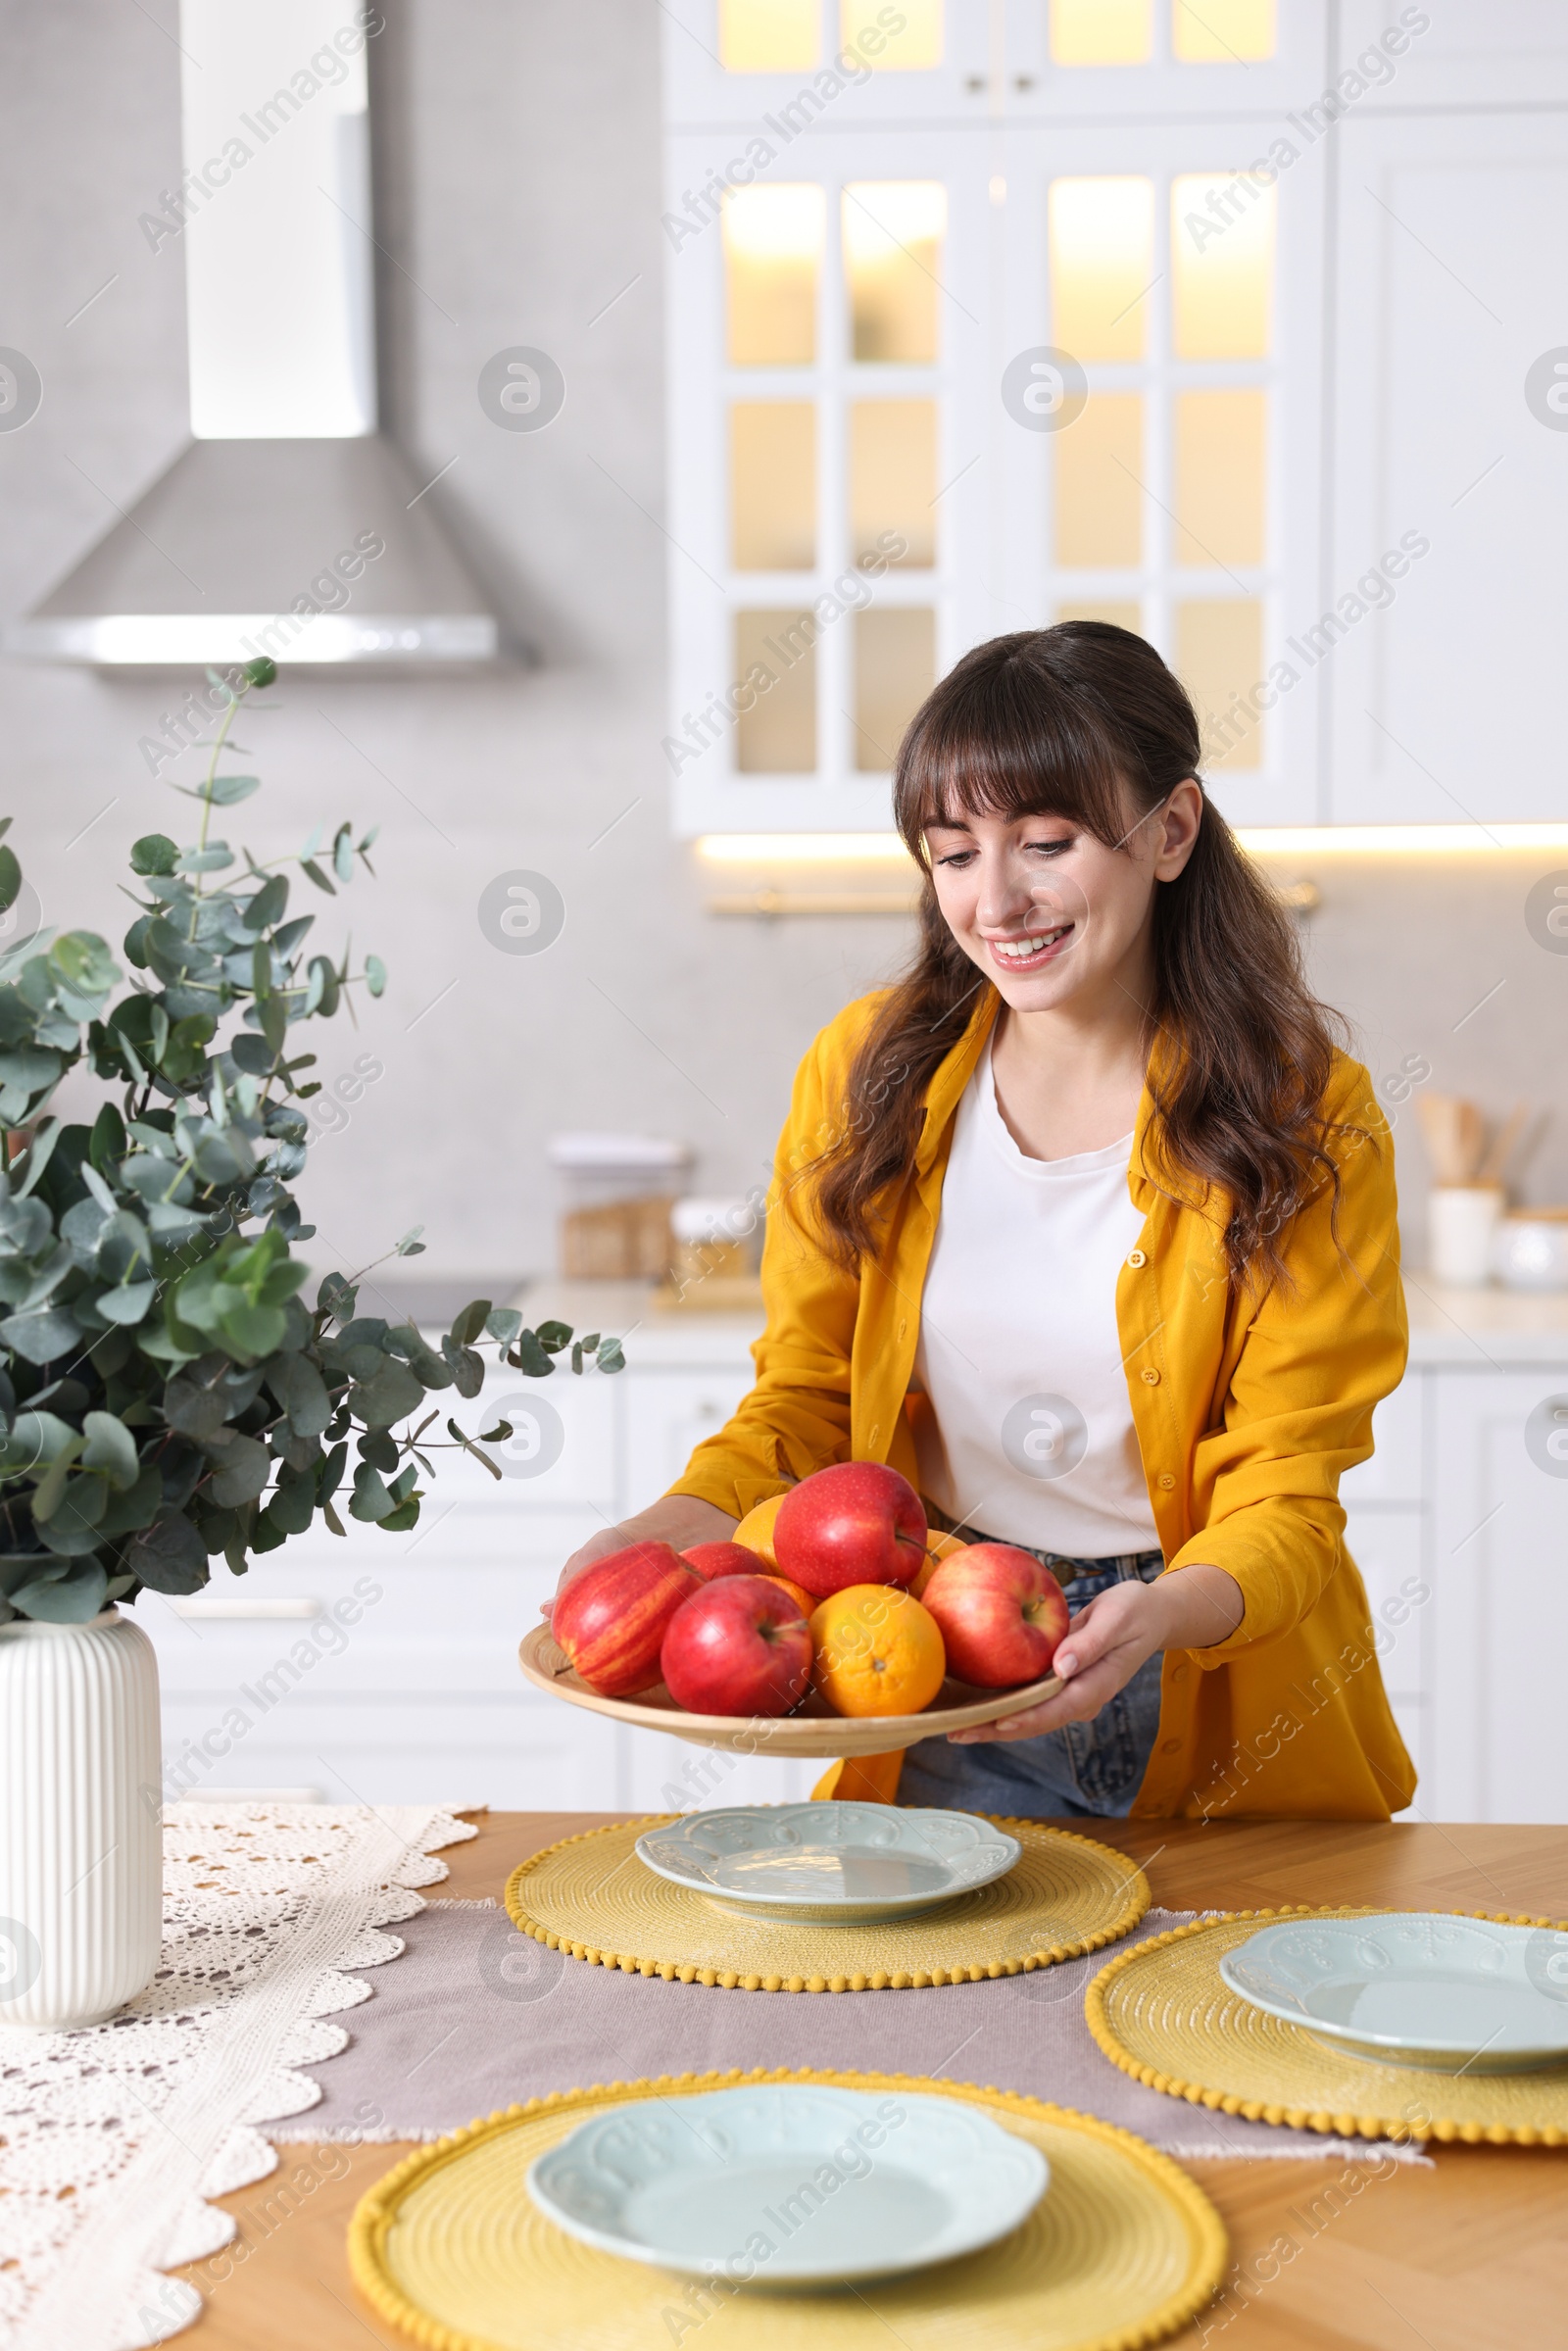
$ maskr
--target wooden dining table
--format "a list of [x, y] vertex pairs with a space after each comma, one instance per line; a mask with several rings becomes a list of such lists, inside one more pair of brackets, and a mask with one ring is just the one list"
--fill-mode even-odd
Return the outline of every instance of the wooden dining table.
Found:
[[[1568, 2150], [1434, 2144], [1429, 2165], [1359, 2166], [1341, 2157], [1194, 2161], [1188, 2167], [1220, 2210], [1231, 2239], [1232, 2270], [1214, 2304], [1173, 2342], [1241, 2351], [1475, 2351], [1475, 2346], [1551, 2346], [1568, 2336]], [[1259, 1909], [1300, 1903], [1473, 1910], [1568, 1920], [1568, 1828], [1419, 1824], [1128, 1822], [1094, 1823], [1093, 1834], [1146, 1868], [1155, 1903], [1173, 1909]], [[332, 2149], [331, 2178], [317, 2168], [309, 2195], [279, 2197], [278, 2181], [316, 2152], [309, 2145], [281, 2147], [279, 2175], [222, 2199], [248, 2251], [242, 2263], [222, 2254], [182, 2270], [204, 2295], [205, 2313], [186, 2336], [195, 2351], [400, 2351], [400, 2340], [356, 2293], [346, 2260], [346, 2229], [360, 2196], [411, 2149], [383, 2142]], [[451, 1874], [441, 1899], [499, 1899], [512, 1868], [545, 1844], [620, 1816], [583, 1813], [477, 1813], [477, 1838], [444, 1853]]]

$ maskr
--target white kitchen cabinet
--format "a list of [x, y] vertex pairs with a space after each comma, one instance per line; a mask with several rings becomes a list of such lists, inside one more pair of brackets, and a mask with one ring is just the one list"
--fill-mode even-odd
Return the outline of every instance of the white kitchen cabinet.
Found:
[[[1330, 753], [1325, 817], [1339, 823], [1561, 821], [1568, 812], [1568, 779], [1550, 696], [1540, 685], [1556, 671], [1560, 634], [1560, 549], [1568, 529], [1568, 337], [1560, 296], [1568, 269], [1568, 140], [1561, 113], [1509, 110], [1432, 114], [1357, 112], [1340, 124], [1332, 529], [1316, 631], [1298, 633], [1296, 657], [1320, 679]], [[1559, 41], [1568, 50], [1568, 16], [1557, 10]]]
[[1395, 73], [1356, 104], [1401, 111], [1425, 108], [1561, 104], [1568, 96], [1568, 47], [1561, 0], [1431, 0], [1417, 11], [1405, 12], [1396, 0], [1342, 0], [1336, 13], [1339, 36], [1335, 74], [1351, 69], [1390, 24], [1416, 13], [1427, 21], [1397, 56]]
[[[903, 11], [907, 53], [836, 73], [837, 0], [789, 16], [804, 43], [786, 70], [740, 72], [724, 41], [748, 12], [681, 0], [664, 10], [669, 399], [672, 805], [678, 833], [883, 829], [888, 787], [852, 714], [860, 619], [828, 614], [812, 655], [816, 736], [791, 773], [750, 773], [722, 698], [738, 686], [741, 608], [809, 606], [846, 573], [847, 416], [879, 387], [846, 351], [835, 222], [844, 182], [931, 179], [946, 190], [940, 364], [882, 371], [881, 392], [934, 401], [940, 413], [933, 568], [905, 563], [854, 587], [852, 601], [932, 607], [937, 675], [975, 641], [1085, 612], [1141, 629], [1189, 682], [1205, 725], [1205, 772], [1226, 814], [1244, 825], [1562, 821], [1568, 783], [1540, 679], [1554, 674], [1558, 605], [1553, 564], [1568, 516], [1568, 342], [1557, 297], [1568, 262], [1568, 14], [1560, 0], [1297, 0], [1276, 12], [1272, 55], [1189, 62], [1175, 55], [1169, 0], [1151, 9], [1145, 52], [1126, 64], [1080, 63], [1054, 53], [1043, 0]], [[1119, 314], [1148, 323], [1140, 352], [1079, 349], [1090, 393], [1082, 423], [1025, 431], [1003, 392], [1008, 367], [1075, 348], [1054, 320], [1049, 190], [1061, 180], [1152, 188], [1155, 226], [1144, 283]], [[721, 202], [811, 185], [825, 203], [815, 361], [790, 368], [725, 367]], [[768, 576], [731, 569], [726, 413], [730, 401], [814, 403], [818, 443], [815, 569]], [[1176, 177], [1191, 174], [1202, 250], [1275, 207], [1272, 332], [1253, 360], [1197, 361], [1165, 333], [1184, 252], [1167, 232]], [[1267, 401], [1264, 543], [1244, 556], [1183, 533], [1178, 404], [1215, 390], [1262, 392]], [[1109, 516], [1134, 479], [1141, 497], [1142, 545], [1065, 551], [1054, 527], [1052, 479], [1076, 468]], [[1238, 486], [1251, 464], [1244, 431], [1226, 445]], [[1105, 29], [1129, 28], [1138, 12], [1105, 10]], [[1121, 234], [1105, 213], [1102, 263]]]
[[638, 1377], [627, 1421], [627, 1486], [629, 1495], [651, 1498], [665, 1489], [682, 1471], [696, 1446], [721, 1429], [754, 1382], [750, 1353], [699, 1369], [650, 1369]]
[[1433, 1661], [1431, 1704], [1435, 1729], [1428, 1791], [1429, 1810], [1446, 1819], [1559, 1822], [1568, 1816], [1568, 1713], [1562, 1702], [1562, 1663], [1568, 1648], [1568, 1448], [1550, 1450], [1551, 1436], [1568, 1437], [1568, 1361], [1534, 1368], [1453, 1373], [1438, 1382], [1434, 1431]]
[[1412, 1359], [1404, 1382], [1375, 1416], [1375, 1456], [1344, 1481], [1348, 1547], [1362, 1570], [1385, 1685], [1420, 1778], [1411, 1820], [1558, 1822], [1568, 1820], [1568, 1720], [1561, 1707], [1558, 1666], [1568, 1639], [1568, 1298], [1439, 1290], [1416, 1273], [1407, 1279]]

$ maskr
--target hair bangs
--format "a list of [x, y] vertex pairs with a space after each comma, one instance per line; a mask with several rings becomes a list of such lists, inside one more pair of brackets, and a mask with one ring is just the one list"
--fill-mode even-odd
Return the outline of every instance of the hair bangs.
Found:
[[1093, 699], [1055, 689], [1024, 652], [1038, 641], [1028, 634], [1015, 639], [1021, 659], [994, 661], [979, 672], [962, 663], [918, 712], [901, 747], [894, 782], [895, 820], [910, 852], [923, 863], [922, 840], [928, 828], [986, 814], [1011, 820], [1048, 813], [1075, 823], [1112, 847], [1125, 835], [1130, 762], [1108, 713], [1095, 708]]

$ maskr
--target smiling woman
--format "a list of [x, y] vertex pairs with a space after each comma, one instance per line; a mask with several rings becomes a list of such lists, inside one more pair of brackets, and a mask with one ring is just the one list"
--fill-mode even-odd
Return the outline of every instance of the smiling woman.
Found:
[[918, 1486], [933, 1523], [1031, 1551], [1062, 1582], [1074, 1614], [1053, 1663], [1065, 1688], [1011, 1717], [840, 1768], [818, 1790], [1020, 1816], [1258, 1813], [1381, 1818], [1408, 1803], [1414, 1781], [1376, 1670], [1363, 1585], [1344, 1545], [1339, 1475], [1370, 1452], [1372, 1406], [1397, 1383], [1406, 1354], [1391, 1153], [1366, 1072], [1336, 1050], [1333, 1019], [1306, 991], [1289, 919], [1204, 795], [1193, 707], [1148, 642], [1106, 623], [1082, 621], [996, 640], [971, 652], [929, 696], [904, 736], [894, 785], [900, 829], [925, 874], [917, 957], [901, 983], [847, 1007], [805, 1058], [781, 1143], [762, 1274], [768, 1316], [755, 1388], [665, 1498], [578, 1557], [645, 1536], [681, 1545], [726, 1533], [754, 1505], [838, 1459], [887, 1461]]

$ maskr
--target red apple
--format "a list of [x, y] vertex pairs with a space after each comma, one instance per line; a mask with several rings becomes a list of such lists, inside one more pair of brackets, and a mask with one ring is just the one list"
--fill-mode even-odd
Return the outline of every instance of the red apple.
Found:
[[719, 1541], [691, 1546], [680, 1554], [705, 1582], [741, 1574], [756, 1575], [759, 1571], [758, 1553], [734, 1541]]
[[689, 1712], [735, 1716], [778, 1716], [790, 1712], [808, 1689], [813, 1659], [812, 1638], [797, 1604], [777, 1581], [756, 1573], [745, 1576], [724, 1576], [687, 1597], [669, 1621], [660, 1655], [664, 1681], [676, 1705]]
[[576, 1576], [555, 1601], [551, 1616], [552, 1634], [583, 1681], [601, 1695], [624, 1697], [651, 1688], [661, 1679], [660, 1651], [667, 1625], [684, 1600], [701, 1588], [701, 1578], [668, 1543], [646, 1540], [598, 1560]]
[[967, 1546], [939, 1562], [920, 1597], [942, 1632], [950, 1673], [967, 1684], [988, 1689], [1011, 1687], [1046, 1677], [1069, 1623], [1069, 1605], [1055, 1577], [1029, 1553], [1008, 1543], [983, 1543]]
[[774, 1547], [779, 1570], [820, 1599], [854, 1585], [873, 1583], [910, 1585], [923, 1564], [927, 1523], [917, 1494], [902, 1474], [878, 1462], [835, 1464], [808, 1477], [787, 1494], [776, 1516]]

